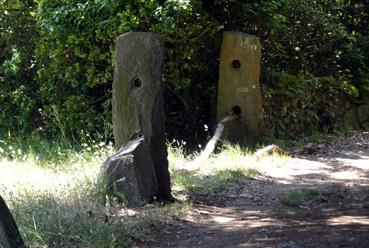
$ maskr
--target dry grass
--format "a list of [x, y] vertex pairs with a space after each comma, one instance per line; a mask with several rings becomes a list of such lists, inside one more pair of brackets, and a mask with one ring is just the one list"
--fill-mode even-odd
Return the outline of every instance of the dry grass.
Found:
[[30, 158], [35, 156], [29, 156], [11, 161], [3, 158], [0, 162], [0, 193], [6, 201], [14, 216], [21, 232], [27, 244], [31, 247], [129, 247], [136, 241], [144, 239], [148, 233], [160, 227], [172, 219], [182, 217], [190, 208], [191, 204], [187, 202], [181, 202], [169, 205], [149, 205], [139, 209], [133, 210], [114, 203], [104, 204], [104, 193], [97, 183], [98, 174], [101, 162], [108, 156], [111, 151], [110, 147], [104, 147], [97, 153], [92, 153], [86, 146], [86, 152], [73, 155], [76, 159], [72, 162], [68, 161], [68, 165], [63, 164], [63, 160], [51, 166], [47, 164], [41, 164], [36, 160]]
[[213, 154], [207, 160], [200, 164], [193, 162], [197, 154], [185, 155], [183, 145], [176, 148], [169, 146], [169, 158], [172, 177], [173, 189], [180, 191], [196, 192], [200, 191], [209, 195], [217, 194], [218, 191], [230, 184], [241, 184], [246, 180], [257, 175], [262, 168], [273, 166], [278, 167], [284, 162], [287, 157], [276, 154], [269, 156], [264, 156], [258, 159], [254, 156], [252, 151], [246, 148], [241, 148], [240, 146], [226, 143], [220, 148], [218, 153]]
[[[97, 183], [99, 168], [104, 159], [114, 152], [111, 144], [98, 144], [94, 142], [83, 144], [78, 149], [72, 150], [67, 145], [61, 146], [56, 143], [49, 144], [36, 141], [34, 147], [31, 141], [26, 150], [22, 150], [22, 146], [9, 145], [2, 141], [3, 150], [0, 154], [0, 193], [4, 198], [9, 206], [17, 222], [27, 244], [32, 247], [129, 247], [138, 240], [145, 239], [148, 233], [161, 227], [173, 219], [180, 218], [190, 211], [191, 203], [186, 201], [168, 205], [150, 205], [143, 208], [132, 210], [116, 204], [105, 204], [105, 195], [102, 189]], [[196, 166], [191, 162], [197, 154], [185, 155], [183, 147], [176, 148], [172, 146], [168, 147], [173, 190], [193, 191], [206, 189], [209, 194], [215, 194], [220, 189], [228, 184], [241, 183], [246, 178], [255, 175], [261, 162], [271, 159], [277, 160], [281, 158], [267, 157], [257, 162], [250, 151], [242, 149], [238, 146], [225, 145], [219, 153], [213, 155], [202, 164]], [[19, 140], [18, 144], [23, 145]]]

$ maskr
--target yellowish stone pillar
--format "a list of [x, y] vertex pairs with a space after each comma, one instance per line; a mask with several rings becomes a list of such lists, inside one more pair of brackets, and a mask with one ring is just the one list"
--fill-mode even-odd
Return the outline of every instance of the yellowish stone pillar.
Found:
[[218, 90], [218, 97], [217, 116], [218, 120], [222, 120], [231, 108], [237, 106], [241, 108], [241, 115], [239, 119], [226, 125], [223, 137], [232, 142], [243, 144], [256, 142], [261, 136], [263, 132], [263, 119], [262, 100], [259, 80], [260, 76], [261, 47], [259, 39], [254, 36], [239, 32], [224, 32], [221, 50], [220, 65], [220, 76]]

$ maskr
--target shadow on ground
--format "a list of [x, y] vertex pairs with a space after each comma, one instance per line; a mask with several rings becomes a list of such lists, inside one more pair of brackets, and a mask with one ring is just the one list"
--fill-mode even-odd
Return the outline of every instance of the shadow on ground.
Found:
[[[257, 179], [242, 179], [239, 184], [221, 188], [216, 195], [198, 194], [191, 195], [195, 204], [194, 211], [186, 219], [168, 224], [164, 230], [151, 236], [148, 242], [137, 244], [137, 247], [264, 247], [290, 248], [311, 247], [369, 247], [369, 133], [362, 133], [355, 136], [327, 142], [325, 148], [314, 154], [300, 158], [290, 158], [280, 166], [266, 165], [260, 165], [260, 170], [264, 176]], [[281, 199], [289, 197], [291, 192], [303, 192], [307, 189], [314, 189], [317, 193], [314, 197], [302, 199], [295, 204], [287, 205], [281, 203]]]

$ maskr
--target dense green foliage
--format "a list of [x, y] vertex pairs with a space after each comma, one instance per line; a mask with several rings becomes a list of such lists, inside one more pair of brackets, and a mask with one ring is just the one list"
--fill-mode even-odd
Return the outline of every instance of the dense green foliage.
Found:
[[164, 78], [168, 116], [168, 136], [178, 138], [192, 137], [199, 138], [204, 137], [203, 124], [214, 124], [220, 47], [223, 30], [235, 30], [245, 32], [259, 36], [263, 45], [262, 82], [266, 117], [273, 133], [301, 134], [323, 129], [328, 126], [335, 126], [339, 120], [333, 110], [342, 99], [354, 104], [364, 104], [369, 99], [369, 65], [368, 61], [369, 45], [368, 23], [369, 4], [367, 0], [318, 0], [314, 1], [294, 0], [260, 0], [242, 1], [222, 0], [210, 1], [188, 0], [168, 0], [164, 1], [144, 0], [92, 0], [0, 0], [0, 133], [30, 134], [34, 133], [49, 137], [58, 137], [79, 140], [89, 132], [97, 139], [111, 139], [111, 87], [114, 64], [114, 48], [116, 36], [128, 31], [149, 31], [159, 33], [165, 42], [166, 56]]

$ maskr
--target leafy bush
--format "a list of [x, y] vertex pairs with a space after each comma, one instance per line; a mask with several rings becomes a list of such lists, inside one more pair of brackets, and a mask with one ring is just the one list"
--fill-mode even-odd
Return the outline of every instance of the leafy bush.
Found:
[[[249, 33], [260, 37], [263, 49], [262, 66], [262, 82], [267, 120], [275, 133], [308, 133], [327, 125], [332, 127], [341, 120], [332, 116], [332, 123], [325, 123], [319, 115], [327, 115], [326, 104], [332, 105], [337, 98], [360, 104], [369, 101], [369, 73], [368, 64], [369, 38], [367, 29], [369, 8], [366, 1], [360, 0], [354, 2], [321, 0], [310, 2], [302, 0], [203, 1], [195, 0], [184, 1], [168, 0], [164, 1], [146, 0], [107, 1], [65, 0], [20, 0], [10, 1], [0, 0], [0, 99], [1, 131], [28, 134], [35, 131], [49, 137], [62, 137], [78, 140], [87, 132], [101, 139], [111, 139], [111, 87], [114, 63], [114, 44], [117, 36], [127, 31], [148, 31], [158, 33], [165, 42], [165, 58], [164, 79], [168, 117], [168, 136], [178, 139], [197, 139], [207, 137], [203, 125], [214, 125], [218, 75], [219, 56], [222, 30], [235, 30]], [[296, 115], [308, 117], [301, 125], [309, 124], [306, 131], [289, 122], [302, 122]], [[272, 107], [274, 102], [285, 102], [289, 108], [276, 109]], [[284, 115], [292, 121], [281, 120], [280, 115]], [[310, 106], [305, 109], [298, 106]]]

